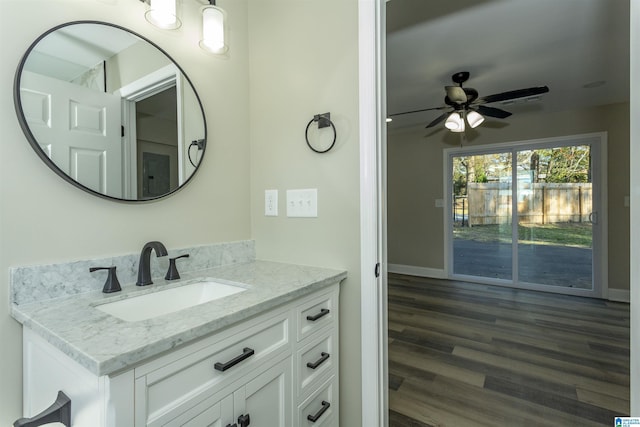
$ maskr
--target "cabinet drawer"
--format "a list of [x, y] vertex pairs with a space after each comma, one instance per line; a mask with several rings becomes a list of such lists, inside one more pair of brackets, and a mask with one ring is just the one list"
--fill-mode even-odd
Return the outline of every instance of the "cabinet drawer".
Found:
[[337, 338], [333, 331], [333, 327], [318, 336], [313, 338], [311, 342], [299, 349], [296, 355], [297, 379], [297, 394], [302, 400], [307, 396], [313, 387], [321, 378], [334, 374], [338, 356], [337, 351]]
[[323, 385], [303, 403], [298, 408], [298, 427], [322, 427], [337, 426], [339, 417], [338, 404], [339, 400], [337, 378], [333, 376], [328, 380]]
[[297, 332], [297, 340], [300, 341], [326, 326], [334, 322], [337, 317], [337, 294], [332, 292], [304, 302], [298, 306], [296, 310]]
[[144, 426], [173, 413], [178, 413], [198, 402], [230, 382], [260, 365], [280, 352], [290, 351], [289, 340], [289, 321], [286, 311], [277, 316], [260, 320], [249, 328], [225, 335], [221, 340], [217, 341], [215, 336], [209, 339], [214, 343], [193, 353], [181, 352], [182, 357], [168, 361], [164, 357], [165, 365], [159, 366], [157, 361], [152, 362], [147, 366], [136, 368], [135, 393], [136, 403], [136, 427]]

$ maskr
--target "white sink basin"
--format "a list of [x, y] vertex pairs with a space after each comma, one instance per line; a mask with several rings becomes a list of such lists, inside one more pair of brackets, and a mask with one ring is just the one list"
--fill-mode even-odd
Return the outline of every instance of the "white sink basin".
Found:
[[138, 321], [152, 318], [162, 315], [171, 313], [244, 291], [246, 288], [205, 280], [182, 286], [117, 301], [96, 306], [97, 309], [126, 321]]

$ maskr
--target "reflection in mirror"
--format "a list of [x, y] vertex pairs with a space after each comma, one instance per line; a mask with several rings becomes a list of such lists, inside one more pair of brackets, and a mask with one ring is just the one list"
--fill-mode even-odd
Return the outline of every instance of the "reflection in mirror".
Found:
[[15, 100], [19, 121], [29, 141], [40, 157], [63, 178], [84, 190], [106, 198], [129, 201], [152, 200], [171, 194], [189, 181], [202, 159], [206, 144], [206, 125], [200, 100], [190, 81], [177, 65], [162, 50], [146, 39], [120, 27], [100, 22], [75, 22], [56, 27], [39, 38], [26, 53], [16, 75]]

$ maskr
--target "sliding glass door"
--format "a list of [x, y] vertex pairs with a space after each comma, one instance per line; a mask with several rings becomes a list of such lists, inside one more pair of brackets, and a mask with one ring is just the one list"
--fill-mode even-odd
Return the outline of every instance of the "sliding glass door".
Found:
[[593, 229], [594, 211], [592, 201], [593, 190], [591, 168], [591, 147], [587, 145], [573, 145], [568, 146], [531, 150], [517, 151], [518, 161], [518, 263], [519, 281], [564, 287], [574, 287], [585, 289], [593, 289], [592, 271], [593, 267]]
[[[513, 248], [512, 231], [512, 205], [511, 201], [512, 187], [512, 160], [510, 151], [487, 154], [453, 156], [454, 215], [456, 219], [453, 223], [453, 274], [509, 280], [513, 279], [512, 256]], [[455, 211], [460, 212], [460, 206], [465, 212], [456, 216]]]
[[602, 229], [598, 212], [601, 169], [600, 160], [604, 136], [599, 134], [525, 143], [469, 149], [451, 149], [447, 157], [449, 203], [450, 213], [447, 226], [449, 233], [449, 276], [453, 278], [518, 287], [592, 296], [601, 296], [601, 279], [600, 246]]

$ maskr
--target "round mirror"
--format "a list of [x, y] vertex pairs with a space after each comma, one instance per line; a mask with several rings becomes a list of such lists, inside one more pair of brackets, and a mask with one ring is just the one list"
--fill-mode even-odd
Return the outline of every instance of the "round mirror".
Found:
[[29, 47], [17, 70], [14, 89], [15, 108], [22, 128], [30, 144], [44, 162], [63, 178], [77, 187], [101, 197], [121, 201], [146, 201], [161, 198], [178, 190], [192, 178], [202, 160], [206, 146], [206, 124], [201, 102], [192, 84], [180, 67], [160, 48], [151, 41], [124, 28], [111, 24], [93, 21], [81, 21], [61, 25], [46, 32]]

